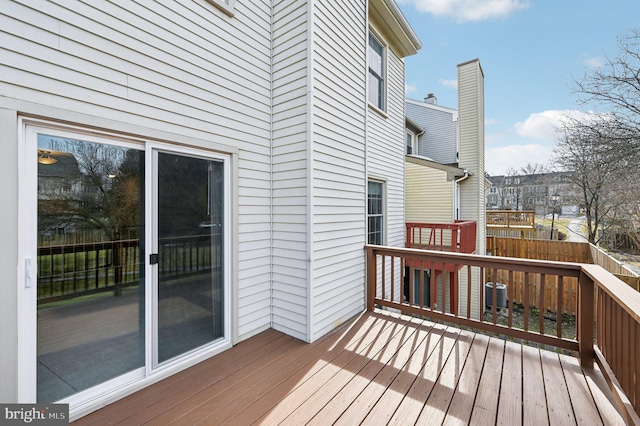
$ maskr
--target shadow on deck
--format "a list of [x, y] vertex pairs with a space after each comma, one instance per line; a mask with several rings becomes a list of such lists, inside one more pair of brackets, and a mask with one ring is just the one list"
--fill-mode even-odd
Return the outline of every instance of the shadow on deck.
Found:
[[312, 344], [305, 343], [273, 330], [268, 330], [241, 343], [221, 354], [148, 387], [80, 419], [75, 424], [249, 424], [432, 424], [549, 424], [625, 424], [614, 407], [608, 387], [598, 369], [582, 369], [575, 358], [439, 324], [377, 310], [363, 314]]

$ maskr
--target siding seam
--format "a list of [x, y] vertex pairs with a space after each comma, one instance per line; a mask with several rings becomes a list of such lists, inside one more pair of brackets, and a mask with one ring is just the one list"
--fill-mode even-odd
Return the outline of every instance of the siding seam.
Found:
[[306, 338], [308, 342], [313, 341], [313, 283], [313, 226], [312, 222], [313, 204], [314, 197], [313, 196], [313, 134], [314, 94], [313, 90], [314, 78], [314, 46], [315, 42], [314, 31], [315, 18], [314, 20], [315, 0], [307, 0], [307, 112], [307, 219], [307, 269], [306, 273], [307, 303], [307, 334]]

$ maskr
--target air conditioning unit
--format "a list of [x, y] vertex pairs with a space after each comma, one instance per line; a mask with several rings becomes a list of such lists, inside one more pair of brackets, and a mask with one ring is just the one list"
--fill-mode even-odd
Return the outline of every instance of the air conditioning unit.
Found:
[[[496, 304], [498, 309], [503, 309], [507, 307], [506, 285], [501, 283], [496, 283]], [[485, 306], [488, 308], [492, 308], [493, 302], [493, 282], [486, 282], [485, 285]]]

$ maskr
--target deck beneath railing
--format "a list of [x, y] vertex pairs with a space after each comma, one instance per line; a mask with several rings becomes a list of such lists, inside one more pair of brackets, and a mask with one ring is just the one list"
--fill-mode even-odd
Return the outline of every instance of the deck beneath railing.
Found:
[[266, 331], [223, 353], [80, 419], [74, 424], [181, 424], [186, 425], [203, 424], [345, 424], [466, 424], [624, 424], [611, 402], [610, 393], [600, 372], [596, 369], [583, 371], [575, 358], [429, 322], [379, 311], [363, 314], [313, 344], [307, 344], [273, 330]]

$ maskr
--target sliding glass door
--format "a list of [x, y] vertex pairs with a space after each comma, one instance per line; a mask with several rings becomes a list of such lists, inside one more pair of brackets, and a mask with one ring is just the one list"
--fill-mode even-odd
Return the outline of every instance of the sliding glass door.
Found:
[[224, 192], [223, 163], [219, 161], [164, 152], [154, 152], [154, 162], [157, 168], [157, 242], [157, 254], [154, 258], [157, 268], [157, 343], [155, 365], [159, 364], [223, 337], [224, 329], [224, 253], [223, 222]]
[[144, 235], [145, 230], [144, 207], [144, 151], [141, 147], [93, 142], [69, 135], [38, 133], [37, 173], [37, 402], [55, 401], [143, 367], [145, 362], [144, 323], [145, 300]]
[[31, 366], [25, 375], [26, 395], [41, 403], [93, 400], [104, 394], [155, 374], [165, 367], [212, 349], [216, 344], [229, 339], [229, 313], [227, 267], [228, 226], [227, 158], [204, 151], [114, 137], [102, 137], [63, 129], [27, 126], [26, 138], [31, 147], [26, 181], [32, 181], [33, 198], [27, 197], [26, 212], [33, 206], [33, 219], [24, 223], [37, 222], [37, 229], [26, 232], [38, 240], [26, 255], [25, 312], [29, 319], [24, 326], [24, 332], [33, 336], [33, 346], [26, 346], [25, 355]]

